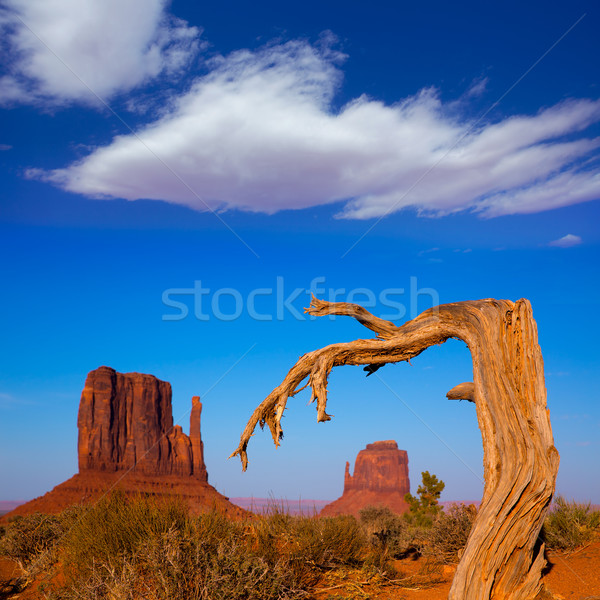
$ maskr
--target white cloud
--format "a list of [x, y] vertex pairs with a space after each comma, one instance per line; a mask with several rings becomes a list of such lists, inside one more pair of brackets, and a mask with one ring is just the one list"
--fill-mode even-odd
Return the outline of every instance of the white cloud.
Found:
[[498, 122], [477, 124], [457, 117], [456, 106], [443, 105], [436, 91], [430, 88], [390, 106], [362, 95], [335, 113], [331, 103], [342, 76], [331, 57], [301, 41], [254, 51], [240, 51], [212, 63], [210, 74], [198, 79], [187, 93], [178, 98], [166, 115], [132, 135], [117, 136], [109, 146], [98, 148], [81, 161], [60, 170], [40, 175], [68, 190], [93, 197], [166, 200], [199, 210], [232, 208], [269, 213], [345, 201], [339, 217], [363, 219], [377, 217], [409, 207], [437, 216], [466, 209], [478, 212], [482, 217], [536, 212], [600, 198], [600, 171], [590, 160], [600, 143], [581, 134], [588, 126], [600, 120], [600, 101], [580, 100], [567, 101], [530, 115], [512, 116]]
[[578, 245], [582, 243], [582, 238], [579, 236], [571, 234], [568, 234], [560, 238], [549, 243], [549, 246], [559, 247], [562, 248], [566, 248]]
[[7, 151], [12, 149], [12, 146], [7, 144], [4, 144], [0, 143], [0, 151]]
[[8, 62], [9, 73], [0, 79], [0, 103], [7, 104], [22, 102], [68, 103], [74, 101], [95, 104], [97, 100], [88, 87], [96, 94], [105, 99], [119, 92], [129, 90], [162, 74], [172, 74], [187, 66], [198, 48], [198, 29], [166, 14], [165, 10], [166, 0], [8, 0], [5, 4], [8, 8], [0, 11], [0, 32], [9, 51], [4, 53], [4, 62]]

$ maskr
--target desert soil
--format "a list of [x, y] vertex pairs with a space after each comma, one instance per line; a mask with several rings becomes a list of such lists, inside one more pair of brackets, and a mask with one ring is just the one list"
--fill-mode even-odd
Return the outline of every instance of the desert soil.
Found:
[[[403, 579], [402, 583], [386, 583], [374, 580], [368, 581], [361, 573], [349, 574], [343, 579], [338, 576], [331, 576], [320, 585], [315, 596], [317, 600], [365, 599], [378, 600], [447, 600], [456, 565], [432, 565], [423, 559], [413, 560], [395, 561], [394, 566], [398, 573], [396, 577]], [[593, 543], [571, 553], [547, 552], [548, 564], [542, 581], [556, 600], [600, 600], [600, 538]], [[427, 580], [438, 581], [430, 585]]]

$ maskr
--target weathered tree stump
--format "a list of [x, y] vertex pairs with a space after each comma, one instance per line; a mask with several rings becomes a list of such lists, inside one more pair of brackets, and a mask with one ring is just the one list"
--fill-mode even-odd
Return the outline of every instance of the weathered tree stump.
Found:
[[[539, 535], [554, 489], [560, 457], [554, 445], [546, 399], [542, 354], [537, 339], [537, 329], [528, 300], [509, 301], [489, 299], [446, 304], [426, 311], [400, 327], [376, 317], [357, 304], [321, 302], [313, 297], [308, 313], [319, 316], [331, 314], [352, 316], [379, 335], [375, 338], [330, 345], [302, 356], [289, 372], [282, 383], [256, 408], [242, 434], [239, 446], [231, 456], [240, 455], [244, 471], [247, 466], [247, 444], [257, 424], [267, 424], [277, 447], [282, 437], [281, 419], [288, 399], [309, 384], [312, 389], [312, 400], [316, 400], [318, 421], [330, 420], [326, 410], [328, 375], [333, 367], [346, 364], [367, 366], [370, 373], [387, 363], [409, 360], [430, 346], [454, 338], [463, 340], [470, 349], [473, 363], [474, 382], [460, 384], [448, 392], [449, 399], [466, 399], [475, 403], [484, 449], [484, 491], [481, 506], [455, 574], [449, 596], [450, 600], [524, 600], [534, 598], [541, 589], [541, 571], [545, 564], [543, 543]], [[300, 386], [308, 376], [307, 385]]]

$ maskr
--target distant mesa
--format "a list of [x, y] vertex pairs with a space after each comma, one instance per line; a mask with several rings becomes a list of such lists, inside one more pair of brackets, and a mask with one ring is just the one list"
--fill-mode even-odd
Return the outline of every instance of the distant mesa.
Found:
[[397, 441], [389, 440], [371, 443], [358, 453], [354, 469], [354, 474], [350, 476], [350, 463], [346, 462], [343, 493], [341, 497], [324, 507], [320, 512], [320, 516], [332, 516], [344, 514], [351, 514], [358, 516], [359, 511], [366, 506], [373, 505], [385, 506], [397, 513], [407, 512], [409, 507], [404, 498], [405, 494], [410, 492], [407, 451], [398, 449]]
[[44, 495], [18, 507], [7, 516], [37, 512], [54, 513], [74, 504], [96, 500], [112, 489], [118, 489], [128, 494], [147, 493], [158, 497], [179, 496], [188, 504], [192, 512], [199, 513], [214, 507], [233, 516], [241, 515], [244, 511], [230, 502], [209, 485], [200, 431], [202, 405], [199, 397], [193, 397], [190, 421], [190, 436], [186, 435], [178, 424], [173, 427], [173, 422], [170, 384], [151, 375], [136, 373], [121, 374], [105, 365], [88, 374], [82, 394], [78, 414], [78, 451], [79, 473]]
[[138, 474], [194, 477], [206, 483], [208, 479], [203, 456], [203, 446], [200, 436], [200, 420], [202, 407], [199, 397], [193, 397], [190, 421], [190, 437], [183, 433], [181, 426], [173, 426], [170, 384], [151, 375], [135, 373], [121, 374], [108, 367], [101, 367], [88, 374], [81, 398], [78, 417], [78, 453], [80, 473], [95, 471], [113, 472], [133, 469]]

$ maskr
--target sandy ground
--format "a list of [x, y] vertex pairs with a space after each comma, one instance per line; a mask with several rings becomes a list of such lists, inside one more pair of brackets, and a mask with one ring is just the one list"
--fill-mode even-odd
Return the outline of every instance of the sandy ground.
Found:
[[[429, 565], [422, 559], [414, 561], [406, 560], [393, 563], [399, 574], [405, 581], [400, 586], [392, 584], [386, 585], [377, 584], [371, 585], [358, 577], [345, 582], [330, 580], [330, 586], [323, 585], [316, 595], [317, 600], [338, 600], [350, 598], [380, 600], [445, 600], [448, 596], [456, 565], [436, 566]], [[572, 553], [567, 554], [547, 551], [548, 563], [543, 580], [545, 586], [557, 600], [600, 600], [600, 538], [593, 543]], [[442, 580], [432, 585], [425, 583], [429, 578]]]
[[[315, 591], [314, 596], [315, 600], [368, 600], [443, 600], [447, 598], [455, 568], [453, 565], [435, 565], [422, 559], [408, 560], [394, 561], [394, 567], [397, 572], [396, 578], [402, 582], [386, 582], [377, 577], [368, 577], [363, 572], [347, 573], [343, 574], [338, 572], [326, 575]], [[557, 600], [600, 600], [600, 538], [593, 543], [570, 554], [547, 552], [548, 564], [543, 580], [544, 584]], [[45, 597], [38, 589], [38, 582], [33, 581], [25, 591], [15, 594], [10, 583], [21, 574], [19, 567], [14, 562], [0, 558], [0, 600], [37, 600]]]

